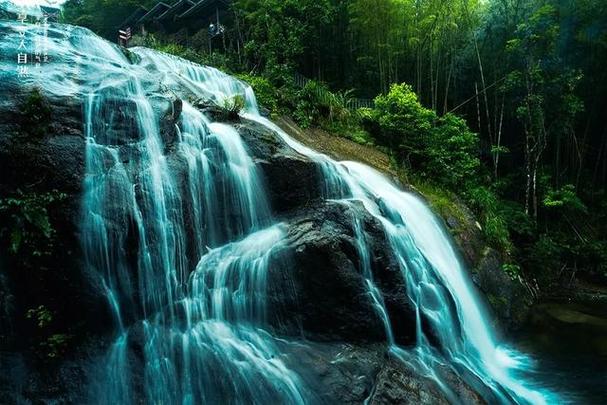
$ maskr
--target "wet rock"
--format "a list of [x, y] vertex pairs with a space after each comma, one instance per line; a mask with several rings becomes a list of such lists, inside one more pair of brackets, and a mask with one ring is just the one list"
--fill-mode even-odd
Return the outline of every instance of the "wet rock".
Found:
[[312, 205], [321, 198], [322, 191], [321, 186], [322, 182], [321, 173], [317, 165], [308, 158], [299, 154], [292, 149], [274, 133], [263, 126], [252, 121], [243, 120], [236, 128], [251, 154], [257, 162], [267, 185], [268, 197], [273, 211], [277, 216], [295, 209]]
[[164, 145], [165, 153], [170, 153], [174, 151], [178, 132], [177, 126], [183, 107], [183, 100], [176, 98], [170, 102], [170, 107], [164, 114], [160, 121], [159, 130], [160, 128], [160, 135]]
[[[270, 300], [276, 312], [273, 323], [281, 333], [304, 336], [311, 339], [321, 340], [370, 341], [374, 342], [387, 340], [385, 328], [369, 293], [367, 282], [362, 272], [353, 229], [351, 206], [336, 202], [323, 202], [302, 210], [289, 217], [288, 246], [283, 265], [272, 268]], [[386, 248], [387, 242], [383, 233], [374, 234], [371, 229], [368, 242], [376, 250], [383, 250], [382, 254], [376, 256], [371, 268], [381, 285], [393, 284], [386, 291], [384, 298], [392, 319], [398, 326], [395, 330], [397, 339], [403, 343], [411, 343], [415, 337], [414, 314], [406, 297], [405, 285], [400, 272], [395, 271], [395, 264]], [[370, 228], [379, 226], [370, 215], [360, 208], [359, 214]]]
[[527, 318], [530, 309], [533, 302], [533, 297], [531, 293], [523, 283], [521, 279], [517, 277], [512, 277], [505, 272], [502, 267], [502, 261], [498, 252], [490, 248], [486, 248], [482, 253], [482, 255], [473, 273], [473, 279], [475, 283], [483, 293], [484, 296], [494, 312], [499, 321], [497, 326], [500, 326], [506, 330], [515, 330], [521, 327]]
[[512, 331], [521, 327], [528, 315], [530, 307], [534, 300], [533, 294], [526, 285], [523, 279], [519, 277], [511, 277], [503, 270], [504, 259], [501, 254], [489, 246], [483, 234], [482, 229], [469, 208], [454, 196], [452, 202], [455, 214], [451, 212], [441, 212], [446, 227], [454, 238], [460, 254], [471, 273], [472, 279], [488, 305], [493, 319], [494, 326], [505, 331]]
[[402, 363], [392, 360], [385, 363], [376, 378], [374, 387], [368, 403], [373, 405], [388, 404], [449, 404], [444, 398], [444, 395], [435, 385], [424, 379], [420, 379], [415, 373]]
[[362, 340], [377, 341], [386, 339], [381, 321], [374, 308], [365, 286], [365, 281], [358, 267], [358, 260], [352, 237], [352, 229], [344, 214], [345, 207], [334, 205], [318, 206], [290, 222], [288, 234], [288, 276], [292, 281], [291, 289], [284, 285], [275, 285], [270, 299], [278, 302], [271, 307], [282, 309], [277, 312], [277, 316], [285, 322], [282, 332], [293, 334], [299, 332], [306, 337], [325, 340]]
[[283, 155], [275, 155], [268, 161], [264, 161], [260, 162], [260, 167], [268, 185], [268, 190], [269, 198], [273, 211], [278, 215], [298, 208], [312, 205], [321, 198], [321, 182], [320, 173], [316, 164], [306, 159], [297, 156]]

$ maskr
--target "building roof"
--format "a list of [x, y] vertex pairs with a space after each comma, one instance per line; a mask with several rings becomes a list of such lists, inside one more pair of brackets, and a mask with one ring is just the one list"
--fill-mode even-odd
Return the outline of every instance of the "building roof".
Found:
[[182, 18], [189, 17], [198, 13], [208, 11], [208, 9], [214, 7], [218, 6], [223, 8], [229, 6], [232, 0], [201, 0], [193, 6], [178, 16], [177, 18]]
[[128, 17], [121, 23], [119, 28], [125, 28], [129, 26], [138, 21], [141, 17], [145, 15], [148, 11], [145, 7], [141, 6], [137, 6], [139, 7]]
[[179, 0], [167, 10], [163, 13], [154, 18], [157, 20], [164, 20], [169, 19], [183, 13], [192, 7], [196, 5], [196, 2], [191, 0]]
[[158, 2], [155, 6], [150, 9], [147, 13], [140, 18], [137, 22], [140, 23], [147, 21], [163, 13], [167, 10], [171, 8], [171, 6], [163, 2]]

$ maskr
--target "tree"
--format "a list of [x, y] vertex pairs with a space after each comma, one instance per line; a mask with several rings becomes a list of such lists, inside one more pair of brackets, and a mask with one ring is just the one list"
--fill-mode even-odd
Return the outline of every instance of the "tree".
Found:
[[513, 57], [517, 66], [509, 75], [509, 87], [516, 101], [516, 117], [521, 122], [524, 133], [525, 189], [525, 212], [530, 213], [535, 219], [538, 209], [538, 172], [543, 154], [550, 142], [556, 142], [558, 148], [559, 140], [564, 132], [570, 132], [576, 115], [582, 110], [582, 103], [573, 92], [580, 77], [574, 70], [562, 65], [556, 51], [559, 29], [557, 22], [557, 10], [548, 4], [536, 10], [526, 22], [519, 24], [513, 39], [508, 42], [508, 49]]
[[312, 57], [318, 65], [322, 64], [322, 56], [320, 52], [321, 34], [323, 27], [329, 23], [332, 9], [328, 0], [237, 0], [235, 4], [235, 10], [243, 21], [244, 48], [253, 70], [265, 71], [271, 76], [280, 76], [295, 69], [303, 56]]

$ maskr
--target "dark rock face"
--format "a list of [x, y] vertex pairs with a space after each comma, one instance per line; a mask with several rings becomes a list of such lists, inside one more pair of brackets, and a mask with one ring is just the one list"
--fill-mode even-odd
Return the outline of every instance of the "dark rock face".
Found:
[[[49, 133], [42, 139], [28, 139], [18, 127], [4, 121], [0, 124], [0, 170], [2, 177], [0, 184], [0, 198], [15, 197], [17, 193], [43, 193], [55, 190], [65, 194], [65, 198], [50, 207], [49, 218], [56, 232], [55, 241], [47, 257], [32, 264], [33, 268], [21, 264], [18, 257], [3, 252], [3, 269], [6, 285], [12, 292], [14, 333], [18, 336], [23, 336], [23, 332], [30, 332], [24, 319], [25, 311], [42, 303], [42, 297], [55, 297], [54, 305], [60, 319], [54, 319], [64, 329], [73, 321], [84, 322], [84, 308], [67, 304], [71, 301], [82, 302], [98, 301], [82, 273], [79, 262], [80, 250], [77, 234], [81, 190], [84, 170], [84, 139], [79, 129], [71, 127], [78, 119], [80, 106], [77, 102], [71, 101], [57, 109], [53, 108], [53, 121]], [[28, 96], [23, 90], [7, 96], [15, 99], [11, 111], [9, 104], [3, 104], [0, 115], [4, 117], [19, 113], [17, 100]], [[32, 252], [21, 252], [21, 255], [31, 255]]]
[[280, 293], [282, 299], [275, 306], [284, 310], [282, 318], [294, 323], [287, 331], [297, 332], [296, 327], [300, 326], [303, 337], [334, 341], [338, 340], [353, 341], [385, 341], [384, 329], [365, 287], [364, 278], [359, 268], [359, 261], [352, 236], [352, 228], [346, 207], [336, 203], [313, 207], [303, 212], [300, 217], [290, 221], [288, 240], [289, 247], [288, 276], [293, 282], [290, 291], [280, 284], [275, 285], [274, 300]]
[[396, 361], [393, 360], [388, 362], [381, 370], [377, 376], [373, 393], [370, 397], [370, 404], [429, 404], [448, 404], [436, 387], [429, 382], [418, 378], [413, 371], [406, 368]]
[[[85, 142], [83, 134], [82, 102], [75, 98], [49, 98], [52, 114], [47, 133], [41, 138], [30, 138], [15, 121], [0, 120], [0, 198], [18, 197], [22, 195], [43, 195], [50, 192], [62, 193], [63, 197], [47, 207], [49, 221], [54, 231], [52, 240], [42, 247], [45, 251], [40, 255], [24, 248], [16, 254], [5, 251], [0, 252], [0, 359], [0, 402], [11, 403], [52, 402], [77, 403], [85, 380], [83, 365], [88, 354], [84, 354], [82, 348], [88, 345], [90, 336], [105, 333], [110, 327], [107, 306], [100, 292], [83, 269], [82, 256], [78, 234], [83, 176], [85, 169]], [[19, 100], [27, 98], [29, 89], [17, 88], [2, 94], [4, 101], [0, 106], [0, 117], [14, 117], [20, 115]], [[39, 326], [35, 317], [27, 313], [42, 305], [52, 317], [47, 326]], [[65, 338], [67, 347], [58, 347], [56, 354], [49, 344], [57, 335]], [[2, 222], [3, 242], [10, 225]]]
[[[312, 391], [312, 402], [320, 403], [359, 404], [449, 404], [435, 382], [430, 379], [420, 376], [417, 370], [387, 353], [385, 344], [357, 344], [330, 342], [307, 342], [302, 345], [281, 347], [282, 351], [287, 354], [287, 365], [298, 371]], [[481, 404], [485, 402], [469, 387], [460, 381], [455, 381], [456, 385], [454, 393], [464, 404]]]
[[512, 330], [520, 328], [526, 320], [533, 301], [532, 295], [520, 279], [512, 279], [502, 268], [502, 261], [499, 253], [490, 248], [484, 250], [476, 268], [473, 274], [473, 279], [485, 296], [489, 304], [493, 310], [499, 321], [498, 325], [508, 330]]
[[351, 341], [363, 340], [374, 341], [386, 341], [385, 329], [372, 303], [361, 268], [360, 258], [355, 246], [352, 216], [357, 215], [364, 224], [367, 241], [371, 247], [373, 260], [371, 264], [374, 277], [381, 287], [385, 286], [384, 297], [389, 315], [395, 326], [395, 337], [399, 343], [412, 344], [415, 338], [414, 315], [407, 299], [404, 281], [391, 253], [386, 249], [388, 242], [377, 221], [360, 206], [351, 207], [338, 203], [324, 203], [324, 206], [313, 206], [291, 224], [289, 238], [293, 263], [292, 272], [295, 283], [299, 283], [300, 301], [303, 306], [303, 329], [318, 333], [329, 333], [329, 337]]
[[454, 237], [458, 249], [468, 268], [471, 269], [473, 281], [484, 297], [492, 313], [494, 320], [494, 326], [507, 332], [519, 329], [527, 318], [530, 308], [534, 301], [533, 293], [527, 286], [524, 280], [518, 277], [511, 278], [503, 269], [504, 259], [496, 250], [488, 247], [481, 230], [480, 226], [469, 209], [459, 201], [453, 201], [462, 217], [448, 215], [443, 218], [447, 228]]
[[279, 215], [303, 207], [312, 205], [321, 198], [321, 180], [319, 168], [308, 159], [292, 151], [281, 139], [264, 127], [254, 122], [242, 120], [236, 127], [254, 159], [256, 160], [265, 179], [269, 199], [274, 213]]

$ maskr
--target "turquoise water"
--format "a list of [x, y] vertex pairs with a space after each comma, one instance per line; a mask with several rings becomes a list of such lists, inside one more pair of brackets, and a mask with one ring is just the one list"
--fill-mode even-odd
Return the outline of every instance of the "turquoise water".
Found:
[[536, 365], [535, 370], [529, 377], [552, 387], [562, 393], [563, 402], [587, 404], [604, 404], [607, 400], [607, 303], [544, 302], [533, 307], [530, 319], [522, 330], [514, 335], [513, 339], [518, 347], [534, 356]]

